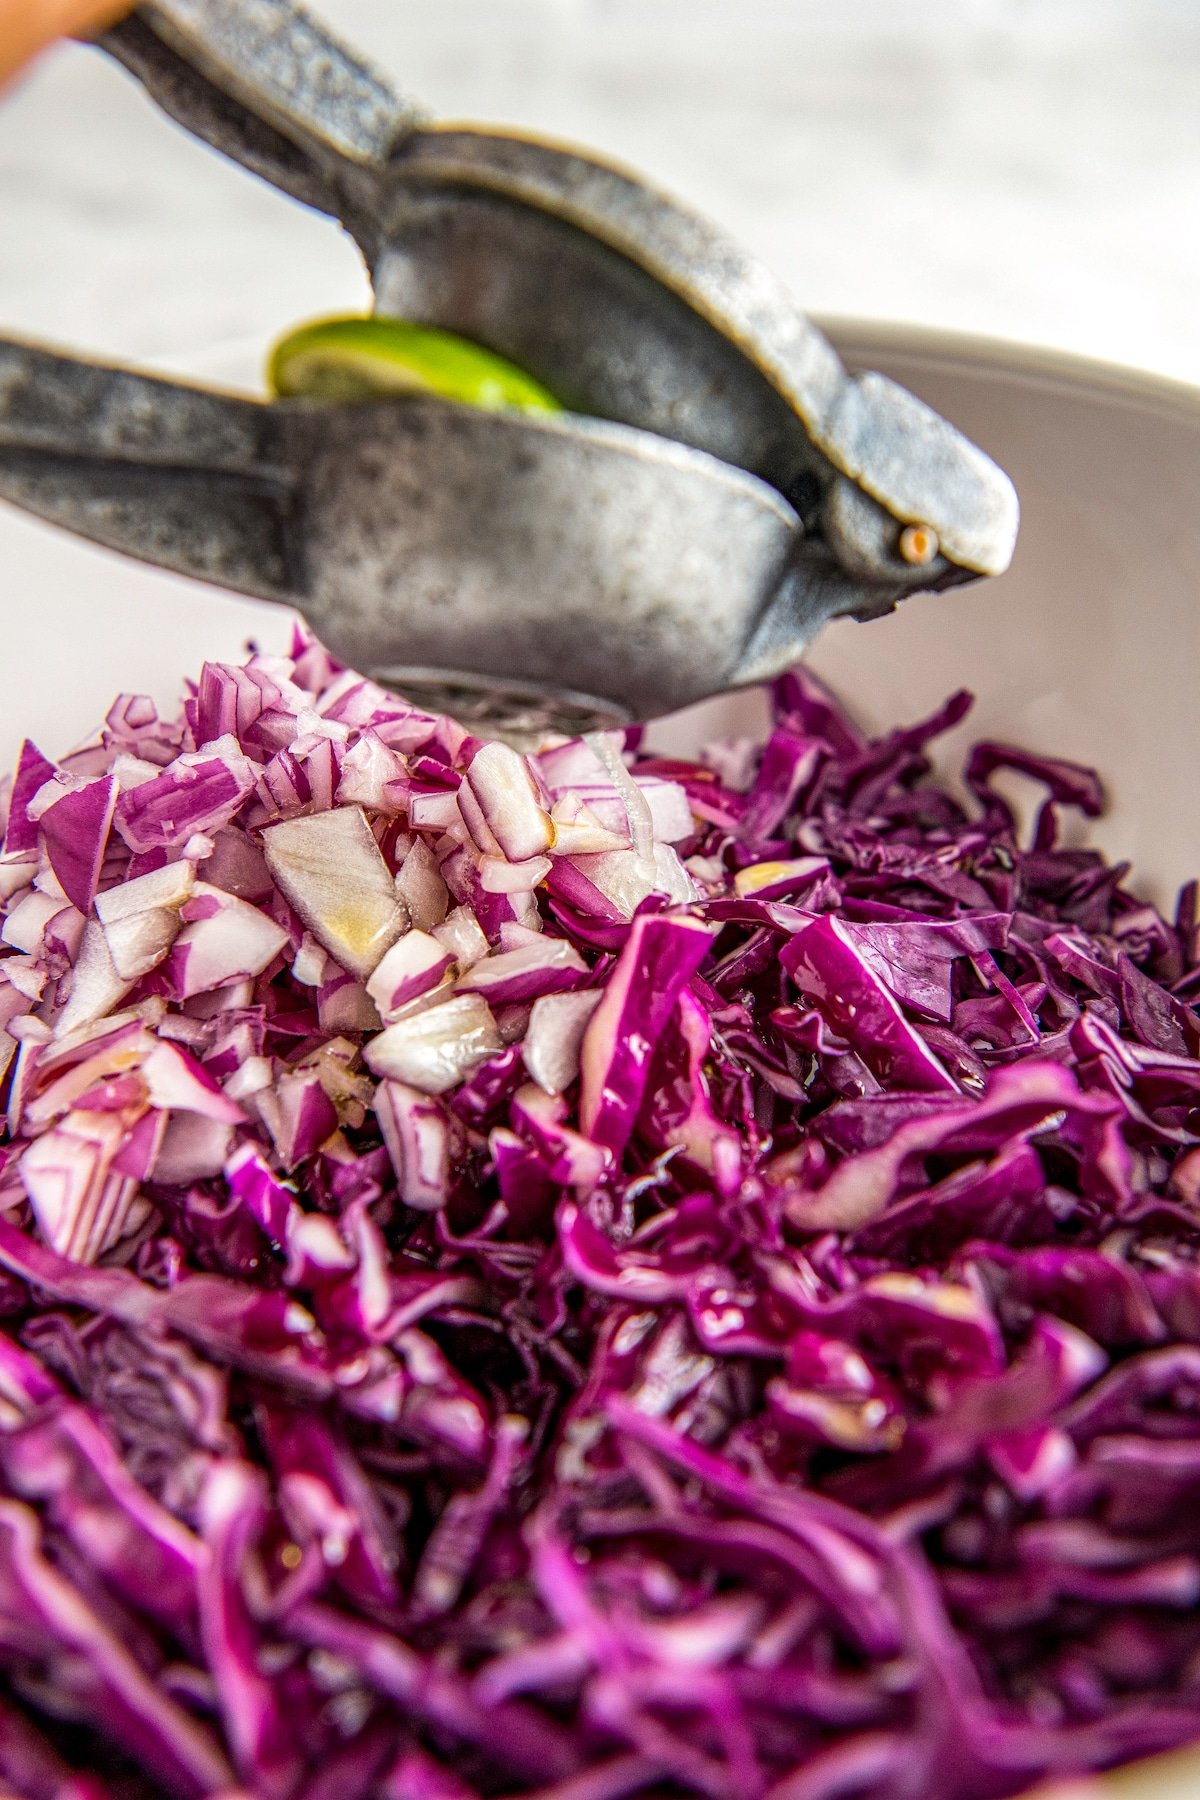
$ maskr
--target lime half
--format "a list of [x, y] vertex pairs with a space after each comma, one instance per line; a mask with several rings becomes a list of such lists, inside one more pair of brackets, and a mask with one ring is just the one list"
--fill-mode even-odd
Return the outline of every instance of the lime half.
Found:
[[557, 413], [563, 409], [541, 384], [506, 359], [462, 337], [434, 328], [376, 316], [334, 318], [310, 323], [288, 334], [273, 348], [268, 367], [268, 381], [277, 396], [304, 396], [335, 402], [359, 402], [395, 396], [424, 394], [490, 411]]

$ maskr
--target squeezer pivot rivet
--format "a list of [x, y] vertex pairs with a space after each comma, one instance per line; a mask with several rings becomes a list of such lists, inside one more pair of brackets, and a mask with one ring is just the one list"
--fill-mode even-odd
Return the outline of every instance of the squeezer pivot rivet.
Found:
[[910, 565], [921, 567], [931, 564], [939, 553], [939, 542], [936, 532], [928, 526], [921, 524], [910, 524], [904, 528], [899, 537], [898, 547], [901, 558]]

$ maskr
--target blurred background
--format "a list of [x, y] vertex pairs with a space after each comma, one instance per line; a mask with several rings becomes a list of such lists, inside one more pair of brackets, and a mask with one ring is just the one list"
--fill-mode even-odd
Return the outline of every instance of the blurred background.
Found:
[[[812, 312], [914, 321], [1055, 346], [1200, 382], [1200, 14], [1192, 0], [646, 0], [320, 0], [328, 19], [444, 118], [479, 118], [566, 136], [634, 164], [735, 232], [779, 271]], [[177, 372], [257, 384], [267, 344], [293, 321], [367, 302], [358, 254], [336, 227], [274, 194], [168, 125], [124, 74], [94, 51], [71, 45], [54, 51], [0, 103], [0, 327]], [[62, 634], [87, 640], [90, 655], [66, 658], [52, 694], [40, 683], [21, 722], [61, 738], [68, 718], [83, 727], [119, 684], [159, 687], [162, 668], [187, 669], [207, 654], [235, 654], [250, 629], [268, 643], [284, 641], [281, 615], [140, 570], [0, 512], [0, 591], [26, 602], [5, 614], [10, 653], [35, 665]]]
[[[442, 117], [476, 117], [571, 137], [635, 164], [734, 230], [784, 275], [809, 310], [921, 321], [1060, 346], [1200, 380], [1200, 8], [1191, 0], [605, 0], [319, 0], [325, 15]], [[365, 298], [357, 256], [334, 227], [284, 203], [165, 125], [124, 75], [89, 50], [58, 50], [0, 106], [0, 320], [101, 351], [177, 363], [226, 344], [252, 355], [291, 320]]]

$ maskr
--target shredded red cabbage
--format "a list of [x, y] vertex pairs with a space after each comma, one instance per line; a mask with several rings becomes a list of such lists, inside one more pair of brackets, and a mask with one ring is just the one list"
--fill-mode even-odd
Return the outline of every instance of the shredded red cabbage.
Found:
[[[518, 753], [401, 702], [298, 639], [292, 657], [204, 668], [178, 719], [125, 695], [94, 745], [54, 763], [27, 743], [6, 800], [0, 1007], [8, 1118], [0, 1164], [0, 1788], [32, 1800], [138, 1800], [243, 1793], [269, 1800], [683, 1800], [986, 1800], [1200, 1737], [1200, 964], [1194, 884], [1169, 922], [1125, 888], [1125, 869], [1059, 842], [1059, 809], [1101, 807], [1091, 772], [987, 743], [968, 761], [969, 809], [927, 780], [926, 743], [967, 709], [959, 695], [934, 719], [867, 742], [806, 674], [780, 680], [768, 744], [719, 746], [700, 764], [659, 760], [614, 733]], [[1028, 845], [991, 778], [1009, 767], [1047, 790]]]

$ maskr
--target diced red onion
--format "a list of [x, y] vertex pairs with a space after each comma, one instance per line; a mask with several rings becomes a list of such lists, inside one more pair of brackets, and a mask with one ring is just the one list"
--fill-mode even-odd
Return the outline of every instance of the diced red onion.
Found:
[[38, 823], [49, 861], [67, 897], [86, 916], [95, 896], [118, 796], [117, 782], [110, 774], [65, 794], [42, 814]]
[[575, 987], [588, 975], [588, 965], [570, 942], [562, 938], [538, 937], [532, 942], [511, 950], [495, 952], [473, 964], [457, 981], [457, 992], [478, 991], [495, 1005], [535, 1000], [539, 996]]
[[406, 909], [398, 898], [393, 879], [361, 807], [340, 806], [326, 813], [316, 813], [270, 826], [262, 835], [263, 848], [272, 878], [316, 938], [344, 969], [364, 981], [373, 971], [384, 953], [408, 923]]
[[522, 862], [511, 862], [484, 854], [479, 864], [481, 885], [485, 893], [504, 894], [529, 893], [541, 884], [553, 867], [549, 857], [538, 857]]
[[11, 792], [4, 847], [9, 855], [17, 855], [38, 849], [39, 836], [36, 819], [30, 816], [30, 805], [39, 790], [56, 775], [55, 766], [26, 738], [21, 744]]
[[631, 842], [624, 808], [614, 790], [613, 803], [616, 821], [605, 824], [594, 808], [579, 794], [570, 792], [564, 794], [554, 801], [551, 811], [551, 818], [555, 831], [554, 851], [556, 856], [574, 856], [629, 849]]
[[115, 812], [115, 827], [133, 852], [181, 848], [194, 833], [219, 831], [237, 813], [255, 785], [254, 767], [232, 737], [224, 737], [195, 752], [184, 753], [149, 779], [121, 793]]
[[179, 911], [194, 892], [195, 866], [189, 861], [171, 863], [104, 892], [96, 897], [96, 912], [104, 932], [112, 965], [118, 976], [133, 983], [161, 963], [183, 926]]
[[444, 831], [462, 822], [456, 792], [441, 790], [433, 792], [413, 794], [409, 803], [409, 821], [414, 830]]
[[[502, 742], [483, 744], [471, 761], [464, 780], [460, 805], [471, 800], [502, 855], [513, 862], [522, 862], [542, 856], [554, 845], [554, 828], [548, 814], [542, 806], [526, 759]], [[463, 815], [469, 830], [474, 829], [465, 809]], [[492, 846], [480, 842], [479, 849], [487, 852]]]
[[[117, 1112], [77, 1112], [49, 1129], [29, 1146], [21, 1160], [21, 1176], [41, 1233], [54, 1249], [78, 1262], [92, 1263], [119, 1242], [145, 1209], [138, 1199], [138, 1179], [122, 1174], [113, 1166], [126, 1147], [130, 1121]], [[160, 1133], [165, 1119], [154, 1114]]]
[[472, 993], [451, 998], [430, 1009], [402, 1018], [371, 1039], [363, 1051], [371, 1071], [432, 1095], [445, 1093], [503, 1046], [486, 1000]]
[[460, 906], [452, 910], [442, 922], [433, 928], [432, 934], [459, 966], [464, 970], [489, 953], [488, 941], [470, 907]]
[[404, 807], [404, 785], [407, 780], [407, 764], [399, 752], [386, 745], [374, 731], [368, 730], [361, 733], [340, 759], [340, 777], [335, 796], [338, 806], [357, 805], [373, 812], [386, 815], [402, 811]]
[[377, 1088], [374, 1107], [397, 1181], [399, 1197], [405, 1204], [419, 1211], [435, 1210], [447, 1204], [450, 1176], [450, 1126], [443, 1108], [428, 1092], [394, 1079], [384, 1079]]
[[41, 948], [47, 926], [61, 909], [61, 899], [32, 891], [7, 912], [0, 938], [12, 948], [30, 954]]
[[619, 738], [615, 734], [597, 732], [589, 735], [587, 741], [607, 774], [625, 809], [634, 853], [644, 861], [652, 861], [654, 845], [653, 820], [645, 794], [633, 780], [623, 760]]
[[381, 1022], [379, 1013], [364, 984], [331, 964], [318, 992], [318, 1022], [322, 1031], [333, 1033], [362, 1033], [377, 1031]]
[[55, 1035], [65, 1035], [102, 1018], [126, 996], [134, 982], [118, 974], [112, 959], [104, 931], [98, 920], [88, 920], [82, 936], [79, 951], [70, 979], [70, 989], [66, 1003], [55, 1022]]
[[287, 931], [256, 907], [198, 881], [191, 897], [180, 910], [185, 922], [170, 951], [167, 965], [174, 988], [182, 1000], [222, 988], [245, 978], [261, 975], [284, 949], [289, 941]]
[[233, 1126], [193, 1113], [180, 1113], [169, 1118], [151, 1173], [155, 1182], [169, 1186], [189, 1186], [196, 1182], [212, 1179], [221, 1174], [229, 1157], [233, 1136]]
[[407, 909], [413, 927], [429, 933], [443, 922], [449, 909], [450, 897], [432, 852], [422, 839], [417, 838], [403, 859], [395, 881], [396, 891]]
[[0, 903], [5, 904], [30, 884], [37, 872], [38, 860], [35, 852], [22, 851], [0, 855]]
[[307, 987], [320, 987], [325, 979], [330, 960], [325, 951], [310, 933], [306, 932], [292, 962], [292, 973], [298, 983]]
[[454, 962], [448, 950], [437, 939], [418, 929], [412, 929], [397, 941], [385, 954], [367, 984], [367, 990], [385, 1023], [390, 1023], [413, 1001], [443, 985], [453, 970]]

